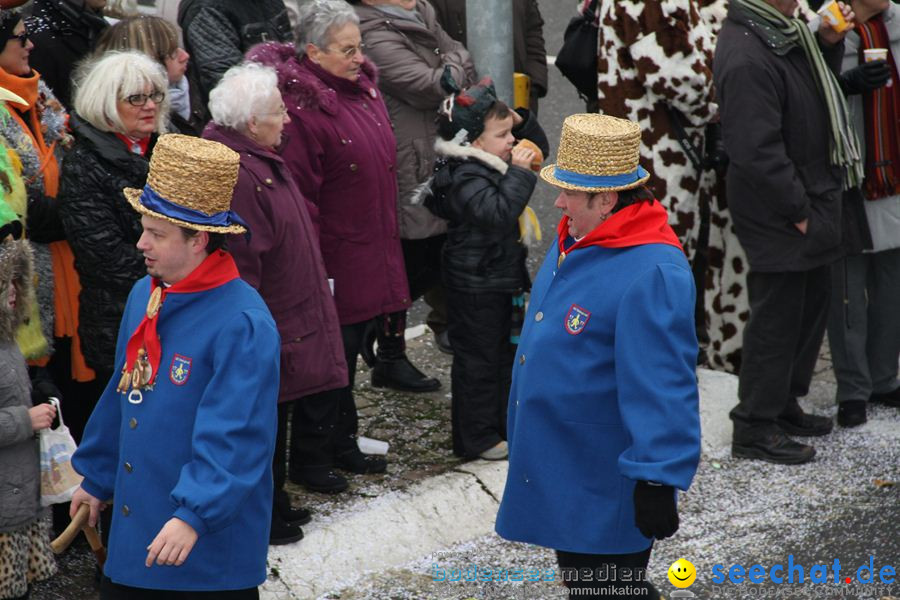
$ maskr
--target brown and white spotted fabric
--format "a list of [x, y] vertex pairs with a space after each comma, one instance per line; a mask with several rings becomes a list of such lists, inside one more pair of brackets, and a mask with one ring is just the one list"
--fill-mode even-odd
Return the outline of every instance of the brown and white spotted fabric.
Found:
[[0, 533], [0, 598], [16, 598], [24, 595], [28, 590], [28, 584], [48, 578], [57, 573], [57, 566], [50, 545], [50, 530], [49, 519], [38, 519], [29, 525], [18, 531]]
[[739, 367], [742, 330], [749, 313], [746, 291], [746, 259], [734, 233], [723, 193], [717, 193], [718, 183], [713, 171], [697, 171], [680, 145], [671, 122], [667, 105], [682, 114], [686, 132], [696, 148], [703, 149], [705, 126], [717, 116], [711, 69], [714, 51], [714, 34], [724, 17], [726, 1], [720, 0], [600, 0], [598, 7], [599, 40], [598, 47], [598, 96], [600, 112], [637, 121], [642, 129], [641, 163], [651, 174], [648, 185], [669, 212], [671, 225], [682, 241], [689, 260], [695, 257], [700, 224], [699, 209], [702, 201], [711, 206], [710, 247], [710, 267], [703, 296], [710, 342], [706, 350], [710, 367], [732, 371]]

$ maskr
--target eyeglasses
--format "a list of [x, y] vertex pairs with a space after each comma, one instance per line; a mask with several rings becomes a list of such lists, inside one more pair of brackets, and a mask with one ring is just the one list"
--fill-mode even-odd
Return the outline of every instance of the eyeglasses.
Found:
[[326, 47], [321, 50], [327, 53], [339, 53], [343, 55], [345, 59], [349, 60], [353, 58], [358, 54], [362, 54], [366, 47], [364, 43], [361, 43], [357, 46], [353, 46], [341, 49], [335, 50], [331, 50]]
[[288, 109], [283, 103], [280, 108], [277, 112], [262, 113], [257, 116], [279, 116], [283, 117], [288, 114]]
[[148, 100], [152, 100], [156, 104], [160, 104], [166, 97], [165, 92], [155, 91], [150, 94], [136, 94], [128, 96], [123, 99], [131, 105], [137, 107], [144, 106]]
[[11, 40], [15, 39], [18, 40], [22, 48], [25, 48], [30, 38], [30, 34], [27, 30], [22, 33], [17, 35], [12, 35], [6, 39]]

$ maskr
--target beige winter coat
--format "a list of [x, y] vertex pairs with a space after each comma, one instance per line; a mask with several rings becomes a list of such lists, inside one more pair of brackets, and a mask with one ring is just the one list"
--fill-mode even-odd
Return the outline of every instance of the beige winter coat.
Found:
[[424, 205], [412, 203], [416, 189], [428, 179], [433, 169], [437, 110], [447, 94], [439, 82], [447, 65], [456, 83], [463, 87], [474, 83], [477, 79], [473, 62], [467, 50], [447, 34], [436, 21], [434, 9], [426, 0], [416, 0], [416, 10], [423, 22], [399, 18], [367, 5], [355, 5], [361, 23], [360, 27], [366, 54], [379, 69], [378, 83], [389, 111], [397, 142], [398, 215], [401, 239], [422, 239], [446, 232], [446, 223], [432, 214]]

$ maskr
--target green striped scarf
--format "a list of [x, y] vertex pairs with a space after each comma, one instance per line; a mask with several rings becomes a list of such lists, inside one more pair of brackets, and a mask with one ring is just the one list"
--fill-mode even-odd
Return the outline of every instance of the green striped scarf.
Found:
[[744, 11], [747, 17], [757, 25], [775, 53], [783, 56], [793, 47], [799, 45], [803, 50], [812, 69], [817, 86], [825, 101], [828, 110], [831, 142], [830, 155], [831, 164], [842, 168], [844, 172], [844, 190], [860, 186], [864, 175], [864, 167], [861, 159], [860, 144], [855, 131], [850, 122], [847, 104], [836, 77], [826, 64], [816, 39], [806, 23], [798, 19], [787, 17], [763, 0], [734, 0]]

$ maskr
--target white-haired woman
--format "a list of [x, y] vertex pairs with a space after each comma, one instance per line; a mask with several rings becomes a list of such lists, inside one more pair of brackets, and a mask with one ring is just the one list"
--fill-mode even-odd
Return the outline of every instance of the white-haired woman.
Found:
[[[135, 246], [142, 232], [139, 215], [130, 207], [122, 193], [124, 187], [143, 188], [147, 176], [150, 154], [158, 132], [164, 131], [168, 106], [165, 93], [168, 84], [166, 76], [156, 61], [139, 52], [108, 53], [86, 66], [76, 87], [71, 124], [76, 141], [64, 165], [61, 178], [60, 211], [67, 238], [73, 250], [81, 284], [79, 317], [79, 333], [86, 362], [97, 373], [98, 381], [107, 382], [114, 371], [114, 357], [118, 328], [129, 292], [134, 282], [146, 274], [143, 257]], [[66, 410], [67, 424], [72, 427], [73, 411]], [[93, 406], [85, 406], [84, 418], [90, 415]], [[79, 431], [85, 423], [77, 423]]]
[[231, 236], [229, 247], [243, 279], [258, 290], [275, 318], [282, 341], [277, 440], [273, 464], [275, 490], [270, 544], [294, 542], [303, 536], [300, 526], [310, 519], [308, 510], [292, 509], [285, 489], [287, 451], [286, 436], [289, 407], [293, 406], [292, 443], [292, 464], [321, 468], [323, 478], [333, 483], [343, 480], [331, 472], [335, 430], [342, 391], [347, 383], [347, 370], [336, 309], [331, 294], [317, 236], [304, 198], [278, 152], [284, 126], [290, 122], [273, 69], [252, 63], [231, 68], [210, 94], [209, 108], [213, 118], [202, 136], [228, 146], [240, 154], [240, 170], [231, 206], [248, 224], [253, 237]]
[[[374, 473], [386, 470], [385, 459], [360, 453], [356, 443], [358, 424], [352, 389], [356, 361], [371, 321], [382, 315], [403, 316], [410, 303], [397, 222], [397, 165], [396, 142], [384, 100], [375, 82], [375, 67], [363, 55], [358, 18], [348, 3], [337, 0], [313, 0], [301, 6], [295, 44], [265, 43], [250, 49], [246, 58], [275, 68], [291, 120], [285, 131], [289, 139], [280, 152], [304, 197], [309, 201], [328, 275], [334, 280], [334, 292], [351, 382], [341, 400], [334, 465], [352, 473]], [[402, 318], [392, 318], [391, 365], [405, 376], [409, 389], [435, 388], [441, 384], [418, 371], [405, 356]], [[327, 489], [327, 481], [319, 481], [315, 473], [298, 471], [291, 464], [290, 478], [312, 489]]]

